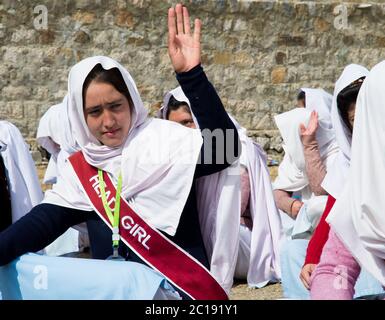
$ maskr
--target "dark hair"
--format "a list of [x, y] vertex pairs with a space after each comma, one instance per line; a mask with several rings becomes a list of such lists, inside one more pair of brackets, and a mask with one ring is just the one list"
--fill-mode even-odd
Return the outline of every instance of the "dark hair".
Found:
[[305, 92], [301, 90], [298, 94], [297, 96], [297, 100], [305, 100]]
[[179, 109], [180, 108], [182, 108], [187, 112], [191, 114], [191, 112], [187, 102], [181, 101], [176, 100], [174, 96], [171, 96], [170, 98], [167, 106], [166, 119], [169, 119], [169, 114], [170, 116], [171, 111], [175, 111]]
[[352, 104], [352, 103], [356, 103], [357, 97], [362, 84], [365, 77], [362, 77], [353, 82], [346, 87], [342, 90], [340, 92], [337, 97], [337, 105], [339, 113], [343, 121], [351, 133], [353, 130], [348, 118], [348, 113], [349, 109]]
[[131, 108], [133, 105], [132, 100], [129, 92], [121, 73], [118, 68], [112, 68], [107, 70], [103, 68], [101, 64], [97, 64], [90, 72], [87, 76], [84, 82], [83, 87], [82, 93], [83, 99], [83, 109], [85, 106], [85, 99], [86, 91], [92, 81], [100, 83], [104, 83], [111, 84], [115, 89], [126, 97]]

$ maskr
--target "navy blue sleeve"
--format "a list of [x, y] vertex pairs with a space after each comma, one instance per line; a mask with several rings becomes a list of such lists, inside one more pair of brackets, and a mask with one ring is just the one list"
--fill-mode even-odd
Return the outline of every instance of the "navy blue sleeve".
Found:
[[93, 211], [84, 211], [72, 209], [50, 204], [41, 204], [36, 206], [27, 214], [6, 229], [0, 233], [0, 266], [7, 264], [16, 258], [28, 252], [36, 252], [44, 248], [51, 243], [72, 226], [83, 222], [87, 220], [95, 214]]
[[200, 159], [196, 167], [195, 176], [196, 178], [214, 173], [222, 170], [230, 166], [239, 157], [241, 145], [236, 128], [227, 113], [215, 89], [208, 79], [201, 66], [199, 65], [189, 71], [184, 73], [177, 74], [177, 79], [183, 90], [190, 102], [192, 111], [197, 119], [203, 138], [203, 145], [201, 150]]

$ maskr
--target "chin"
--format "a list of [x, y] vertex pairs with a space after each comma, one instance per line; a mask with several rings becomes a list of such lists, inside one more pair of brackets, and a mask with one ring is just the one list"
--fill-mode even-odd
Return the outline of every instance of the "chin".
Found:
[[121, 146], [123, 142], [119, 140], [120, 141], [114, 140], [109, 140], [107, 141], [103, 141], [103, 144], [111, 148], [121, 147], [119, 146]]

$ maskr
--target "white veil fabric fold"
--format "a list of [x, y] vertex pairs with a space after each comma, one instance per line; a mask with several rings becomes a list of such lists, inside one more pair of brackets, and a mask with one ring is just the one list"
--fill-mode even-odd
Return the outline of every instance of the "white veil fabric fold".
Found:
[[1, 155], [3, 158], [4, 164], [9, 185], [9, 191], [11, 200], [12, 216], [12, 222], [15, 222], [31, 210], [35, 206], [41, 202], [43, 195], [38, 178], [35, 165], [29, 151], [29, 148], [25, 142], [19, 130], [12, 124], [6, 121], [0, 121], [0, 139], [2, 147], [1, 150]]
[[301, 91], [305, 92], [305, 101], [306, 109], [312, 111], [317, 111], [319, 118], [323, 119], [323, 124], [329, 126], [326, 128], [331, 129], [332, 127], [331, 112], [333, 96], [324, 90], [323, 89], [305, 88], [301, 88]]
[[[68, 115], [68, 96], [66, 95], [61, 103], [51, 106], [40, 119], [36, 138], [38, 143], [51, 154], [46, 171], [44, 176], [43, 183], [48, 184], [56, 184], [58, 177], [58, 158], [66, 159], [66, 158], [81, 149], [77, 145], [72, 135], [71, 127]], [[89, 231], [84, 223], [69, 229], [52, 243], [44, 249], [44, 254], [51, 256], [57, 256], [78, 251], [81, 245], [79, 241], [79, 231], [86, 235]]]
[[[109, 173], [115, 182], [121, 171], [123, 180], [122, 195], [129, 202], [135, 211], [152, 226], [171, 235], [175, 234], [181, 214], [190, 191], [197, 161], [202, 143], [202, 139], [199, 133], [169, 122], [147, 118], [147, 111], [142, 102], [134, 81], [126, 69], [111, 58], [100, 56], [95, 56], [81, 61], [72, 68], [69, 75], [68, 92], [68, 112], [72, 135], [88, 163]], [[126, 141], [119, 147], [113, 148], [100, 144], [88, 129], [83, 113], [83, 100], [82, 93], [84, 81], [92, 69], [99, 64], [105, 69], [117, 68], [121, 73], [130, 94], [133, 103], [131, 113], [131, 126]], [[58, 163], [58, 183], [54, 185], [52, 190], [46, 192], [45, 202], [52, 203], [82, 210], [93, 210], [78, 181], [72, 167], [65, 157], [61, 157], [59, 152]]]
[[[308, 181], [305, 168], [305, 160], [302, 142], [300, 137], [299, 126], [302, 122], [306, 127], [311, 116], [311, 111], [305, 108], [296, 108], [287, 112], [275, 116], [275, 121], [283, 139], [283, 148], [285, 152], [284, 158], [279, 167], [279, 172], [277, 178], [274, 182], [274, 189], [280, 189], [292, 192], [299, 191], [307, 187]], [[323, 118], [322, 114], [319, 114], [319, 124], [316, 135], [321, 158], [328, 169], [331, 165], [333, 160], [336, 155], [338, 148], [335, 138], [335, 134], [333, 129], [331, 129], [330, 118]]]
[[[241, 197], [240, 192], [240, 169], [238, 161], [230, 167], [214, 174], [197, 179], [197, 198], [201, 229], [206, 248], [211, 264], [210, 271], [226, 290], [230, 292], [238, 256]], [[247, 260], [247, 279], [249, 286], [257, 286], [264, 282], [279, 280], [281, 276], [279, 258], [279, 247], [282, 235], [280, 220], [273, 196], [269, 173], [266, 164], [266, 159], [263, 150], [246, 135], [246, 129], [240, 126], [236, 120], [230, 116], [237, 129], [242, 145], [242, 154], [240, 158], [244, 159], [249, 174], [251, 191], [250, 202], [250, 210], [253, 222], [253, 229], [251, 233], [251, 243], [248, 244], [250, 255]], [[186, 102], [190, 107], [190, 103], [179, 86], [165, 95], [162, 108], [157, 112], [160, 118], [166, 119], [167, 105], [172, 95], [176, 100]], [[199, 128], [196, 118], [191, 110], [194, 123]]]
[[340, 150], [333, 164], [329, 169], [321, 185], [326, 191], [336, 199], [337, 199], [342, 190], [347, 177], [348, 170], [350, 165], [351, 141], [351, 135], [349, 130], [340, 115], [337, 104], [337, 96], [341, 91], [354, 81], [366, 76], [369, 72], [365, 67], [355, 64], [351, 64], [345, 67], [335, 86], [332, 105], [331, 116], [333, 127], [335, 131], [337, 142]]
[[361, 87], [357, 100], [353, 135], [352, 140], [350, 167], [347, 180], [343, 191], [337, 200], [327, 219], [331, 226], [359, 263], [385, 286], [385, 199], [384, 195], [385, 185], [385, 159], [384, 155], [385, 145], [385, 108], [384, 104], [385, 98], [385, 92], [383, 85], [385, 78], [385, 61], [382, 61], [371, 70]]
[[57, 176], [57, 160], [59, 152], [64, 152], [68, 155], [70, 155], [81, 149], [77, 145], [72, 135], [71, 127], [68, 115], [67, 94], [61, 103], [51, 106], [40, 119], [36, 138], [38, 143], [51, 154], [51, 158], [50, 158], [43, 182], [52, 184], [56, 182]]

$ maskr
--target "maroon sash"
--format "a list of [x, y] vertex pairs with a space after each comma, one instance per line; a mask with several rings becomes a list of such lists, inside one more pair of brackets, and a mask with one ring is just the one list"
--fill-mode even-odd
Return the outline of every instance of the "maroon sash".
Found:
[[[205, 267], [201, 263], [170, 240], [157, 230], [151, 227], [137, 214], [132, 209], [124, 198], [122, 197], [119, 230], [122, 241], [144, 261], [154, 269], [158, 271], [172, 283], [181, 290], [193, 299], [206, 300], [227, 300], [228, 296], [224, 290]], [[98, 170], [87, 163], [81, 151], [71, 155], [69, 159], [83, 188], [96, 212], [109, 227], [112, 228], [111, 224], [104, 209], [99, 188]], [[104, 171], [103, 175], [106, 186], [105, 188], [108, 202], [111, 208], [115, 200], [116, 189], [108, 175]]]

